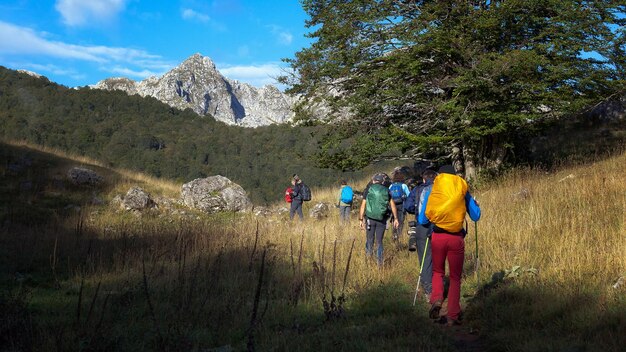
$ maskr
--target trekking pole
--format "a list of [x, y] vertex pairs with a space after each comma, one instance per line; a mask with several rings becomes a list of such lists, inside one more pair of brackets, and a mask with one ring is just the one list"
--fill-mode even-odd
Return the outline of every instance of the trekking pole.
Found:
[[476, 274], [477, 284], [479, 284], [479, 258], [478, 241], [477, 222], [475, 220], [475, 231], [476, 255], [475, 253], [476, 259]]
[[419, 274], [416, 288], [415, 293], [413, 304], [414, 307], [415, 305], [418, 293], [421, 276], [425, 259], [425, 257], [428, 246], [429, 238], [431, 237], [427, 237], [426, 244], [424, 248], [424, 254], [423, 252], [420, 268], [420, 270]]

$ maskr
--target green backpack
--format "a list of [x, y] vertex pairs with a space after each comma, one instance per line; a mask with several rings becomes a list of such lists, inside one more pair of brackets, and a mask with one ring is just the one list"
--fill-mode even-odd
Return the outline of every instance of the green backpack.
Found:
[[372, 184], [369, 189], [367, 194], [366, 203], [365, 215], [370, 219], [381, 221], [384, 219], [388, 209], [389, 199], [389, 189], [379, 184]]

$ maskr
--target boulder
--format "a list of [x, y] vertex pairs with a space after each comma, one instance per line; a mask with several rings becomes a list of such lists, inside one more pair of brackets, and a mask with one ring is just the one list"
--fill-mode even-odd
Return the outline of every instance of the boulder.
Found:
[[253, 212], [254, 215], [258, 217], [267, 217], [273, 215], [273, 214], [272, 210], [266, 207], [258, 206], [259, 207], [254, 207]]
[[7, 171], [10, 173], [14, 174], [18, 174], [27, 169], [31, 167], [33, 162], [32, 158], [28, 157], [22, 157], [12, 162], [7, 163]]
[[74, 167], [68, 171], [67, 176], [70, 182], [75, 185], [84, 186], [82, 185], [91, 186], [95, 186], [103, 182], [103, 177], [99, 175], [94, 171], [89, 169], [84, 168]]
[[408, 166], [400, 166], [402, 167], [397, 167], [393, 170], [391, 174], [391, 178], [392, 180], [396, 178], [400, 175], [399, 177], [403, 180], [405, 180], [411, 178], [415, 178], [415, 170]]
[[173, 210], [176, 203], [176, 200], [171, 199], [163, 196], [157, 196], [153, 198], [153, 200], [157, 208], [164, 211], [170, 212]]
[[124, 197], [121, 205], [124, 209], [129, 210], [141, 210], [145, 209], [150, 208], [154, 205], [154, 203], [149, 193], [138, 187], [131, 187]]
[[309, 214], [311, 218], [318, 219], [322, 219], [328, 217], [330, 212], [330, 206], [326, 203], [318, 203], [310, 210]]
[[200, 179], [196, 179], [182, 186], [181, 195], [182, 202], [185, 206], [197, 209], [207, 213], [212, 213], [224, 211], [232, 211], [241, 212], [251, 210], [252, 204], [243, 188], [239, 185], [220, 175]]
[[429, 160], [421, 159], [420, 160], [416, 160], [413, 165], [413, 176], [416, 177], [420, 177], [423, 172], [427, 169], [433, 169], [437, 168], [433, 161]]
[[110, 206], [114, 208], [121, 208], [122, 206], [123, 198], [122, 196], [118, 194], [109, 202]]

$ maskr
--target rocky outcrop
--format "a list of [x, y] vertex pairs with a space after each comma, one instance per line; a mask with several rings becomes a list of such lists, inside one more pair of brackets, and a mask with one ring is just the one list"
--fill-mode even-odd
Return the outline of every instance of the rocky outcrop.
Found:
[[318, 203], [310, 210], [309, 215], [312, 218], [320, 220], [321, 219], [328, 217], [330, 213], [330, 207], [328, 204], [324, 203]]
[[43, 78], [48, 79], [42, 75], [32, 71], [22, 69], [18, 69], [17, 72], [23, 73], [31, 76], [37, 78]]
[[151, 77], [139, 82], [124, 78], [110, 78], [99, 82], [91, 88], [111, 90], [122, 90], [131, 95], [151, 96], [169, 105], [182, 110], [189, 108], [203, 116], [212, 116], [217, 120], [228, 124], [249, 127], [255, 127], [277, 123], [290, 122], [294, 116], [292, 109], [295, 99], [279, 91], [276, 87], [269, 85], [259, 88], [223, 77], [209, 58], [196, 54], [185, 60], [182, 64], [168, 72], [161, 77]]
[[252, 208], [252, 204], [245, 191], [241, 186], [231, 181], [225, 177], [218, 175], [200, 179], [196, 179], [182, 186], [181, 195], [182, 203], [186, 206], [210, 213], [225, 211], [234, 211], [238, 212], [247, 211]]
[[150, 208], [154, 206], [154, 202], [151, 197], [149, 193], [138, 187], [131, 187], [123, 198], [121, 205], [124, 209], [129, 210], [142, 210]]
[[67, 177], [72, 184], [82, 186], [94, 186], [98, 185], [104, 181], [103, 177], [99, 175], [94, 171], [89, 169], [83, 168], [75, 167], [67, 171]]

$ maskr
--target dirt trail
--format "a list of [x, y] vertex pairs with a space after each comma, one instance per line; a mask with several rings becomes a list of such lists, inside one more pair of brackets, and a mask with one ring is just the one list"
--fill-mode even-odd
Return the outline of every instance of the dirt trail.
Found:
[[[448, 326], [445, 324], [440, 324], [441, 328], [451, 335], [455, 348], [460, 352], [481, 352], [486, 350], [477, 330], [474, 329], [469, 326], [463, 324], [456, 326]], [[447, 313], [447, 299], [443, 304], [440, 315], [445, 323], [445, 316]]]
[[467, 327], [461, 326], [455, 327], [445, 327], [445, 329], [451, 329], [452, 336], [454, 341], [454, 345], [458, 351], [465, 352], [480, 352], [485, 351], [484, 346], [478, 334], [473, 332]]

